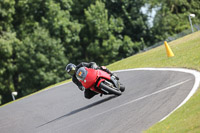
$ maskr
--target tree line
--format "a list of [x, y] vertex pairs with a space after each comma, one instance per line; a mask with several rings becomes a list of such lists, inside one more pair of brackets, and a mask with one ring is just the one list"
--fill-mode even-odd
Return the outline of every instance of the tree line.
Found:
[[[99, 65], [106, 65], [135, 54], [144, 48], [152, 45], [156, 42], [189, 28], [188, 14], [193, 13], [197, 16], [192, 23], [199, 23], [200, 13], [200, 0], [164, 0], [161, 2], [158, 0], [149, 1], [145, 0], [84, 0], [1, 0], [0, 3], [0, 105], [12, 100], [11, 91], [18, 91], [18, 98], [39, 90], [47, 86], [69, 78], [65, 71], [65, 66], [70, 62], [77, 64], [83, 61], [87, 62], [94, 61]], [[148, 21], [152, 18], [152, 11], [156, 12], [155, 16], [152, 22]]]

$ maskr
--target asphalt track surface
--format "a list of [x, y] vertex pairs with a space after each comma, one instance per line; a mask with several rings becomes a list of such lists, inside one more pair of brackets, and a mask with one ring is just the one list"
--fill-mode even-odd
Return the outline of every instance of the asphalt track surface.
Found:
[[126, 91], [121, 96], [117, 97], [110, 95], [101, 97], [98, 95], [89, 100], [84, 98], [83, 94], [72, 82], [55, 87], [41, 92], [7, 105], [0, 108], [0, 132], [3, 133], [52, 133], [117, 133], [142, 132], [165, 117], [184, 101], [192, 89], [195, 83], [195, 77], [193, 74], [177, 71], [145, 70], [125, 71], [117, 72], [121, 82], [126, 86]]

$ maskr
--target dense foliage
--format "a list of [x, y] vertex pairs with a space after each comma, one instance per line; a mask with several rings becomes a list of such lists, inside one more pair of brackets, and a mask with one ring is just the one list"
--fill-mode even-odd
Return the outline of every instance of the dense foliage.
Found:
[[195, 14], [196, 16], [197, 17], [193, 18], [192, 19], [193, 24], [200, 24], [200, 1], [198, 0], [162, 0], [162, 2], [161, 2], [158, 0], [153, 0], [155, 1], [150, 3], [152, 8], [153, 7], [159, 9], [155, 17], [154, 21], [154, 25], [152, 29], [151, 29], [155, 36], [154, 36], [156, 41], [158, 41], [164, 39], [169, 36], [173, 35], [182, 31], [186, 29], [190, 28], [190, 24], [188, 18], [189, 14]]
[[[197, 16], [192, 22], [199, 23], [200, 13], [200, 4], [199, 0], [164, 0], [161, 2], [157, 0], [150, 1], [142, 0], [109, 0], [58, 0], [1, 0], [0, 3], [0, 86], [0, 105], [12, 100], [11, 92], [16, 91], [19, 93], [18, 98], [39, 90], [49, 85], [63, 80], [70, 77], [64, 71], [66, 64], [70, 62], [77, 64], [82, 61], [94, 61], [101, 65], [106, 65], [126, 57], [133, 55], [141, 50], [145, 47], [153, 45], [157, 41], [164, 39], [170, 35], [177, 33], [190, 27], [188, 19], [188, 14], [193, 13]], [[151, 11], [157, 11], [153, 24], [150, 24]]]

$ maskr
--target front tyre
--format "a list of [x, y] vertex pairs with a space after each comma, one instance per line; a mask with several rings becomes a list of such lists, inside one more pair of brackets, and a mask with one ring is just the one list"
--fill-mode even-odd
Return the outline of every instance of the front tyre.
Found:
[[118, 96], [122, 94], [122, 92], [117, 88], [113, 86], [112, 87], [106, 84], [108, 83], [105, 82], [101, 82], [99, 87], [104, 91], [109, 93], [107, 94], [114, 94]]

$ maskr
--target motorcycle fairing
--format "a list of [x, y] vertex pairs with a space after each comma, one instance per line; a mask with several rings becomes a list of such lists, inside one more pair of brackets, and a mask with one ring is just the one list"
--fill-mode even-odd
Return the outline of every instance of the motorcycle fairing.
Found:
[[[110, 74], [109, 74], [106, 72], [101, 70], [97, 70], [90, 68], [84, 67], [80, 67], [82, 68], [79, 68], [76, 74], [77, 77], [82, 84], [86, 89], [90, 88], [93, 91], [100, 93], [101, 93], [103, 92], [99, 89], [98, 89], [101, 82], [105, 81], [105, 79], [110, 80], [111, 80], [111, 78]], [[87, 73], [85, 72], [86, 70], [87, 72]]]

